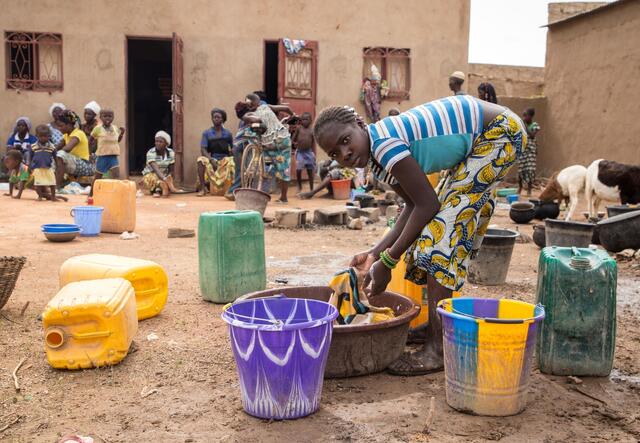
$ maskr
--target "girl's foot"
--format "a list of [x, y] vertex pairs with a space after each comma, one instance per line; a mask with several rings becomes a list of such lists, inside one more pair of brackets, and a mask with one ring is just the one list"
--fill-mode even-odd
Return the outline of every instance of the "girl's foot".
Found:
[[311, 192], [306, 192], [298, 194], [298, 197], [301, 199], [311, 199], [313, 196]]
[[162, 193], [157, 191], [156, 191], [152, 193], [152, 197], [156, 198], [160, 198], [162, 195]]
[[196, 195], [198, 197], [202, 197], [206, 195], [206, 193], [205, 189], [201, 189], [201, 191], [200, 189]]
[[288, 204], [288, 200], [278, 199], [274, 202], [276, 203], [283, 204]]
[[414, 353], [404, 353], [399, 359], [394, 362], [387, 368], [387, 372], [393, 375], [406, 376], [412, 376], [423, 375], [442, 371], [444, 368], [444, 363], [443, 356], [434, 351], [430, 346], [429, 348], [418, 351]]

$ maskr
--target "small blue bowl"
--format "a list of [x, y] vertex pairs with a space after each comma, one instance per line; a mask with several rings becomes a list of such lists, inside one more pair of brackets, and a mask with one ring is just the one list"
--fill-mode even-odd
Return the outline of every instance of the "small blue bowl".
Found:
[[514, 203], [518, 201], [519, 197], [518, 195], [507, 195], [506, 198], [508, 204], [510, 204]]
[[65, 233], [80, 232], [81, 230], [80, 226], [73, 224], [45, 224], [41, 226], [42, 232], [49, 233]]

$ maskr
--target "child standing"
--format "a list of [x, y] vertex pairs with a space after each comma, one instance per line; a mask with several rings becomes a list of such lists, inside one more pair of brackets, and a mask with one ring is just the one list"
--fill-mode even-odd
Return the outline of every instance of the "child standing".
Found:
[[[50, 128], [46, 125], [39, 125], [36, 129], [37, 142], [33, 144], [31, 148], [32, 152], [31, 169], [33, 170], [35, 191], [38, 193], [38, 201], [47, 198], [52, 201], [56, 201], [56, 194], [55, 196], [56, 184], [55, 174], [52, 167], [54, 163], [54, 157], [57, 150], [50, 140]], [[49, 193], [46, 192], [49, 187]]]
[[536, 177], [537, 155], [537, 151], [536, 136], [540, 128], [539, 124], [533, 120], [535, 113], [535, 108], [527, 108], [523, 113], [523, 120], [527, 129], [527, 147], [526, 151], [519, 161], [519, 172], [518, 176], [519, 186], [518, 193], [519, 195], [526, 186], [527, 189], [527, 196], [531, 196], [534, 183]]
[[[351, 107], [332, 107], [321, 112], [314, 126], [315, 139], [330, 158], [347, 167], [369, 167], [379, 180], [390, 185], [406, 203], [394, 226], [376, 246], [353, 257], [351, 264], [364, 276], [364, 287], [371, 283], [371, 297], [384, 291], [391, 279], [391, 271], [406, 251], [406, 278], [419, 285], [427, 285], [428, 309], [427, 342], [414, 354], [406, 354], [388, 368], [389, 372], [400, 375], [416, 375], [443, 370], [442, 326], [436, 308], [439, 301], [452, 296], [452, 292], [461, 290], [466, 277], [469, 256], [479, 249], [495, 206], [494, 191], [525, 149], [527, 139], [526, 128], [518, 116], [507, 108], [465, 95], [455, 95], [418, 106], [394, 117], [387, 117], [376, 123], [366, 126]], [[425, 174], [449, 169], [449, 176], [437, 195]]]
[[[94, 127], [90, 134], [89, 142], [90, 146], [97, 145], [96, 156], [97, 156], [95, 177], [94, 181], [101, 178], [108, 173], [112, 179], [119, 179], [119, 162], [118, 158], [120, 153], [119, 143], [122, 139], [125, 131], [124, 127], [117, 127], [113, 125], [114, 113], [112, 109], [101, 109], [99, 115], [102, 123]], [[93, 184], [89, 195], [92, 196], [93, 192]]]
[[[24, 189], [30, 177], [28, 166], [23, 161], [23, 155], [19, 150], [11, 149], [7, 153], [4, 159], [4, 164], [10, 174], [9, 181], [9, 192], [4, 194], [5, 196], [9, 196], [16, 199], [20, 199]], [[17, 188], [17, 193], [14, 197], [13, 192], [14, 188]]]
[[309, 179], [310, 190], [313, 190], [313, 185], [316, 166], [316, 155], [315, 140], [313, 135], [313, 131], [311, 127], [311, 114], [305, 111], [300, 118], [300, 124], [297, 128], [293, 136], [292, 141], [293, 146], [296, 150], [296, 169], [298, 189], [302, 192], [302, 171], [306, 169]]

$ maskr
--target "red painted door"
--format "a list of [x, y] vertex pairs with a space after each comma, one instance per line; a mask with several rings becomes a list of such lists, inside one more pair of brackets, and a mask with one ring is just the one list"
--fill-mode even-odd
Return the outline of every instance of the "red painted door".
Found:
[[[282, 39], [279, 42], [278, 71], [278, 95], [280, 104], [288, 104], [297, 116], [308, 111], [314, 120], [315, 116], [315, 109], [317, 92], [317, 75], [318, 41], [305, 41], [304, 47], [297, 53], [288, 53]], [[296, 156], [293, 154], [290, 167], [291, 177], [295, 177], [296, 167]], [[304, 170], [303, 177], [308, 176]]]
[[175, 170], [175, 180], [180, 184], [183, 180], [183, 134], [184, 130], [183, 109], [183, 93], [184, 87], [183, 78], [183, 41], [177, 34], [173, 33], [172, 42], [172, 92], [171, 101], [173, 125], [172, 143], [176, 159]]
[[278, 96], [281, 104], [287, 104], [292, 108], [295, 113], [299, 115], [304, 112], [310, 112], [315, 118], [315, 112], [317, 84], [318, 41], [305, 41], [305, 46], [297, 53], [288, 53], [282, 39], [279, 41]]

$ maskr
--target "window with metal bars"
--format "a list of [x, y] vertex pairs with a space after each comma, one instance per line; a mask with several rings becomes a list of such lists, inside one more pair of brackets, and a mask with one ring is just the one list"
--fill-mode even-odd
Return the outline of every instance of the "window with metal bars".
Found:
[[388, 92], [384, 98], [391, 99], [404, 100], [409, 99], [410, 95], [411, 66], [410, 49], [404, 48], [403, 49], [379, 47], [369, 47], [363, 49], [363, 78], [370, 76], [371, 70], [371, 66], [374, 65], [378, 68], [383, 80], [387, 82]]
[[42, 91], [54, 91], [63, 89], [62, 50], [62, 34], [7, 31], [5, 35], [6, 75], [6, 88], [11, 89]]

